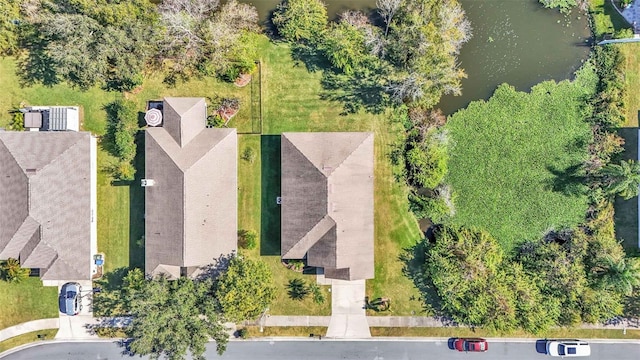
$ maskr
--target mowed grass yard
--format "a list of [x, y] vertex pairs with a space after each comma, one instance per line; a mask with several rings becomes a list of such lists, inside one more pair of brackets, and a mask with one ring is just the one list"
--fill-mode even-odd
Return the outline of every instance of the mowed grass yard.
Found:
[[[392, 130], [385, 116], [362, 113], [341, 116], [342, 104], [321, 99], [320, 72], [309, 72], [303, 64], [292, 60], [289, 45], [269, 43], [265, 37], [260, 45], [262, 60], [263, 127], [264, 135], [260, 137], [260, 147], [254, 136], [242, 136], [239, 145], [240, 155], [245, 145], [260, 149], [259, 162], [251, 164], [239, 159], [239, 203], [241, 207], [251, 203], [250, 211], [239, 209], [239, 228], [251, 228], [259, 231], [261, 238], [259, 249], [242, 252], [250, 256], [261, 256], [273, 270], [278, 290], [278, 297], [270, 309], [270, 314], [292, 314], [321, 315], [330, 313], [330, 293], [325, 291], [327, 300], [321, 307], [308, 298], [302, 302], [292, 300], [287, 296], [286, 285], [290, 278], [302, 277], [308, 282], [315, 281], [314, 275], [303, 275], [287, 269], [280, 263], [280, 210], [275, 200], [280, 193], [280, 133], [290, 131], [371, 131], [375, 134], [375, 279], [367, 281], [367, 295], [373, 298], [383, 296], [391, 298], [393, 312], [378, 314], [408, 315], [421, 313], [422, 309], [418, 292], [411, 281], [403, 275], [400, 257], [404, 249], [410, 247], [422, 237], [415, 219], [409, 212], [405, 200], [405, 189], [394, 181], [388, 156], [388, 149]], [[255, 196], [255, 191], [261, 191], [260, 196]]]
[[575, 82], [544, 82], [533, 87], [530, 93], [519, 92], [506, 85], [500, 86], [488, 101], [477, 101], [452, 116], [445, 127], [449, 132], [451, 149], [448, 175], [446, 181], [452, 185], [456, 198], [455, 202], [456, 210], [453, 223], [488, 230], [508, 251], [524, 240], [538, 238], [549, 229], [574, 226], [583, 220], [587, 207], [586, 195], [573, 193], [576, 181], [570, 167], [580, 164], [587, 157], [586, 148], [590, 135], [590, 128], [583, 120], [580, 114], [583, 98], [594, 91], [593, 74], [584, 72]]

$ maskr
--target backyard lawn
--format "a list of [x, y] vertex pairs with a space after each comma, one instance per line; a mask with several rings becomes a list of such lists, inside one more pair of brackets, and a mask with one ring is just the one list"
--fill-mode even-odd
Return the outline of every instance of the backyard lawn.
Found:
[[596, 89], [592, 71], [583, 71], [575, 82], [544, 82], [533, 87], [530, 93], [518, 92], [506, 85], [500, 86], [489, 101], [477, 101], [452, 116], [446, 126], [450, 136], [451, 150], [447, 182], [451, 184], [457, 198], [453, 223], [488, 230], [507, 249], [511, 249], [517, 244], [525, 240], [538, 238], [549, 229], [575, 226], [583, 220], [587, 207], [587, 198], [576, 186], [576, 175], [571, 168], [580, 164], [587, 157], [586, 146], [590, 137], [590, 127], [584, 122], [580, 113], [583, 104], [582, 99]]

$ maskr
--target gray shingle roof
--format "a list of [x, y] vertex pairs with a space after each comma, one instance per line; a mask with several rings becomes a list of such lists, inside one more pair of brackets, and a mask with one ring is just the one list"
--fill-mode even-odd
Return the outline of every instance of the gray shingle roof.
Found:
[[146, 272], [153, 275], [163, 273], [175, 276], [177, 267], [191, 268], [188, 272], [211, 263], [222, 254], [228, 254], [237, 250], [237, 137], [235, 129], [218, 129], [206, 128], [206, 104], [203, 98], [165, 98], [163, 110], [163, 126], [147, 128], [145, 136], [145, 178], [154, 180], [154, 185], [145, 188], [145, 221], [146, 225], [145, 244]]
[[282, 176], [282, 187], [281, 254], [284, 259], [302, 259], [306, 253], [308, 265], [324, 267], [326, 277], [350, 280], [374, 278], [373, 257], [373, 161], [374, 137], [372, 133], [283, 133], [281, 150]]
[[22, 266], [40, 269], [42, 280], [88, 280], [91, 276], [90, 238], [91, 234], [91, 135], [86, 132], [0, 132], [0, 207], [0, 259], [12, 257], [20, 259]]

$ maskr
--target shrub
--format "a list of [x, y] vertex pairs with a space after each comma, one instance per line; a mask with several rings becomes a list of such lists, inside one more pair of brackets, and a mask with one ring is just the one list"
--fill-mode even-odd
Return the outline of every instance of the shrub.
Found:
[[137, 150], [135, 140], [135, 135], [139, 131], [138, 120], [138, 115], [135, 102], [127, 100], [120, 99], [106, 105], [107, 120], [106, 133], [104, 137], [104, 144], [111, 154], [117, 157], [121, 163], [115, 169], [114, 176], [121, 180], [134, 180], [135, 170], [133, 163]]
[[257, 244], [257, 237], [258, 239], [257, 233], [253, 230], [247, 230], [243, 229], [238, 231], [238, 247], [245, 249], [252, 249], [256, 248]]
[[297, 278], [289, 280], [287, 287], [288, 287], [288, 294], [291, 299], [301, 301], [305, 299], [309, 294], [310, 290], [306, 283], [303, 279]]
[[323, 304], [325, 301], [325, 297], [320, 286], [316, 283], [311, 283], [308, 287], [313, 296], [313, 299], [316, 304]]
[[408, 179], [410, 185], [417, 187], [422, 187], [432, 189], [439, 185], [442, 181], [447, 172], [447, 162], [448, 158], [446, 150], [443, 147], [432, 142], [431, 144], [425, 145], [414, 143], [409, 145], [410, 149], [406, 152], [405, 156], [407, 165]]
[[24, 126], [24, 114], [20, 112], [14, 112], [12, 116], [12, 119], [10, 124], [9, 125], [9, 129], [11, 130], [18, 131], [22, 131], [25, 129]]
[[248, 329], [246, 328], [239, 328], [237, 334], [238, 332], [238, 337], [243, 338], [241, 339], [245, 339], [247, 338], [249, 334], [248, 333]]
[[451, 209], [444, 198], [438, 196], [434, 198], [426, 195], [421, 195], [415, 191], [411, 191], [409, 194], [409, 208], [417, 218], [428, 218], [434, 223], [442, 223], [449, 219], [452, 212]]
[[254, 147], [246, 147], [243, 151], [241, 158], [246, 161], [250, 163], [252, 163], [254, 162], [256, 158], [256, 154], [254, 149], [252, 148]]
[[27, 278], [30, 273], [30, 269], [22, 268], [18, 260], [13, 258], [9, 258], [0, 265], [0, 274], [4, 280], [10, 282], [19, 283]]

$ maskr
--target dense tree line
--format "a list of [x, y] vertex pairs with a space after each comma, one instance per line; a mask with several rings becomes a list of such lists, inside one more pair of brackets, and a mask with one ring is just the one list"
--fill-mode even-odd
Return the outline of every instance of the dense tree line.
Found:
[[324, 86], [329, 89], [343, 91], [331, 98], [343, 100], [347, 111], [357, 111], [361, 108], [380, 111], [387, 102], [429, 108], [436, 104], [443, 94], [460, 94], [460, 79], [466, 75], [458, 66], [456, 58], [460, 48], [471, 36], [470, 25], [461, 6], [454, 0], [441, 1], [419, 0], [381, 0], [377, 2], [377, 13], [382, 21], [374, 22], [363, 12], [349, 11], [341, 14], [339, 21], [329, 23], [324, 4], [319, 0], [286, 0], [278, 7], [272, 19], [281, 36], [294, 45], [294, 54], [301, 55], [301, 59], [317, 56], [324, 57], [334, 70], [325, 72]]
[[41, 83], [51, 85], [64, 81], [85, 90], [97, 85], [107, 90], [128, 91], [142, 84], [145, 69], [169, 69], [167, 81], [172, 82], [193, 76], [214, 75], [233, 80], [241, 73], [251, 71], [255, 65], [255, 33], [259, 32], [257, 12], [254, 7], [231, 0], [221, 5], [219, 0], [164, 0], [157, 5], [149, 0], [26, 0], [22, 2], [15, 0], [1, 0], [7, 2], [7, 11], [0, 20], [0, 52], [19, 54], [19, 74], [25, 84]]

